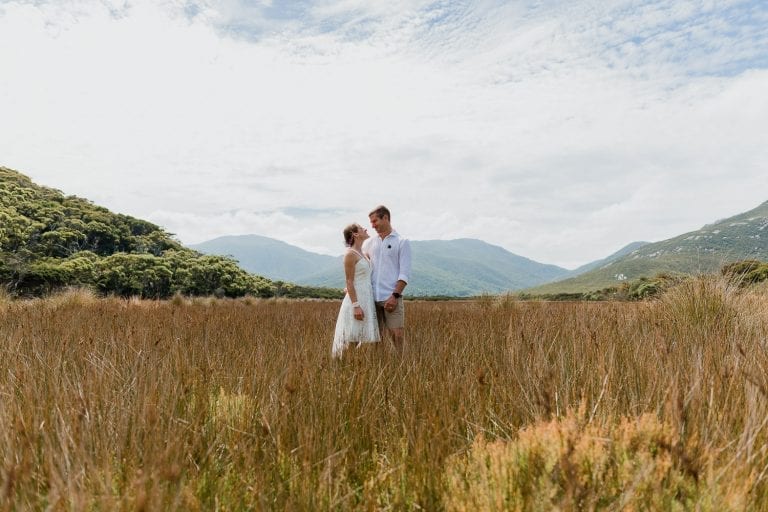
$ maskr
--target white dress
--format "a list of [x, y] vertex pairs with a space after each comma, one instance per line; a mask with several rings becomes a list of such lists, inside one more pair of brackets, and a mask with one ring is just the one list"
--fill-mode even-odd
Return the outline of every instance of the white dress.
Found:
[[343, 299], [337, 320], [332, 348], [332, 356], [336, 358], [341, 356], [348, 343], [365, 342], [380, 342], [380, 337], [371, 282], [371, 262], [356, 251], [349, 249], [360, 257], [355, 264], [354, 285], [358, 302], [364, 313], [364, 317], [362, 321], [354, 318], [354, 309], [348, 293]]

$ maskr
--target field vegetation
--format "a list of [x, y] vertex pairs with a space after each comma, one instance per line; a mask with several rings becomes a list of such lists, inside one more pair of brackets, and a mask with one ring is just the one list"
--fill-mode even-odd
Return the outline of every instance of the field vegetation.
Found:
[[544, 302], [492, 296], [465, 302], [416, 301], [407, 303], [407, 350], [399, 355], [385, 346], [350, 349], [339, 362], [329, 357], [338, 301], [183, 298], [160, 301], [97, 297], [77, 289], [42, 299], [0, 301], [0, 510], [768, 510], [768, 291], [763, 284], [739, 288], [721, 276], [684, 280], [652, 300], [632, 302]]

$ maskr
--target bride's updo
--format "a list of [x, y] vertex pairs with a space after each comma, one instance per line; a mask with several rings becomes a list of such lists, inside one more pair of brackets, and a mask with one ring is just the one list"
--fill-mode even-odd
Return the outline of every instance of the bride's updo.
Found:
[[359, 228], [358, 224], [351, 224], [344, 228], [343, 233], [346, 247], [352, 247], [354, 244], [354, 234], [358, 232]]

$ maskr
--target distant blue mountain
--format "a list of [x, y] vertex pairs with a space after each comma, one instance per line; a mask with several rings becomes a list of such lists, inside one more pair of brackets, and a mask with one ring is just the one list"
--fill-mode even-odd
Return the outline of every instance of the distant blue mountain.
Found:
[[321, 269], [327, 269], [336, 268], [340, 263], [337, 257], [313, 253], [275, 239], [256, 235], [243, 235], [239, 236], [223, 236], [188, 247], [205, 254], [211, 254], [231, 256], [237, 260], [242, 268], [252, 273], [263, 276], [271, 276], [270, 279], [296, 283]]
[[[569, 276], [569, 270], [553, 265], [543, 264], [511, 253], [500, 247], [475, 239], [411, 241], [413, 256], [413, 275], [406, 292], [412, 296], [440, 295], [449, 296], [471, 296], [486, 293], [495, 294], [532, 287]], [[203, 253], [233, 256], [247, 271], [273, 279], [307, 285], [343, 288], [344, 280], [341, 257], [334, 257], [313, 253], [274, 239], [255, 235], [224, 236], [190, 247]]]

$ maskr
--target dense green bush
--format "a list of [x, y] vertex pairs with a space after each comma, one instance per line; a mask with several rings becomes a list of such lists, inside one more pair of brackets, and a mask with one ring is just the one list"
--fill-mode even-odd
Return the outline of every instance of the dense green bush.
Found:
[[[267, 297], [275, 295], [275, 285], [268, 279], [245, 272], [232, 258], [204, 255], [184, 247], [158, 226], [143, 220], [111, 212], [84, 199], [72, 196], [64, 196], [60, 191], [36, 185], [27, 176], [0, 166], [0, 283], [13, 294], [19, 296], [38, 296], [66, 286], [86, 286], [105, 294], [151, 298], [167, 298], [175, 294], [238, 297], [248, 295]], [[287, 293], [297, 296], [314, 290], [286, 285]]]
[[721, 270], [721, 274], [742, 285], [752, 284], [768, 280], [768, 263], [757, 260], [745, 260], [724, 265]]

